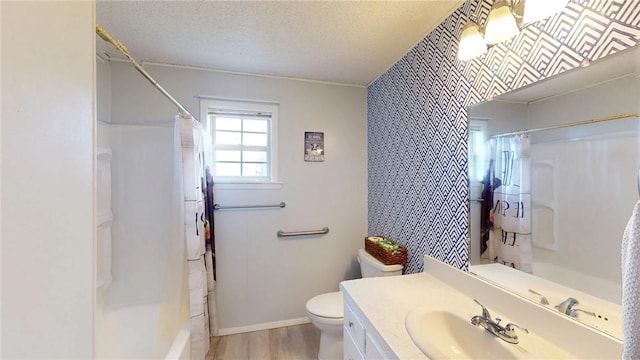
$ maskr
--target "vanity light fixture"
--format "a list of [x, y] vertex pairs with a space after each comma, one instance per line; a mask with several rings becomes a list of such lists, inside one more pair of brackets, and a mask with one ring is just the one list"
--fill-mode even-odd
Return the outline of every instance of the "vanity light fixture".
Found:
[[518, 34], [520, 30], [527, 26], [531, 23], [551, 16], [561, 11], [567, 4], [569, 0], [496, 0], [491, 8], [483, 34], [478, 23], [470, 19], [467, 22], [464, 26], [460, 38], [458, 50], [458, 59], [462, 61], [470, 60], [479, 56], [485, 53], [488, 47], [510, 39]]

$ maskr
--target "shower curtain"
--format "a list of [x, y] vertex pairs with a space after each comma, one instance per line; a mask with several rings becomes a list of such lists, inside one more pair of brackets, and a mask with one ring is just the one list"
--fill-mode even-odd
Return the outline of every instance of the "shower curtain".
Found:
[[213, 207], [207, 195], [210, 191], [206, 176], [205, 147], [207, 142], [201, 124], [190, 116], [178, 116], [177, 120], [180, 124], [184, 188], [185, 230], [189, 268], [189, 292], [191, 335], [191, 359], [204, 359], [209, 349], [209, 337], [217, 332], [215, 284], [213, 265], [213, 247], [211, 243], [207, 245], [207, 233], [212, 234], [212, 214], [206, 212], [208, 208], [210, 212]]
[[493, 138], [488, 143], [489, 148], [490, 160], [486, 175], [483, 181], [483, 204], [481, 220], [482, 241], [486, 246], [481, 246], [484, 251], [481, 257], [527, 272], [532, 272], [531, 215], [530, 167], [530, 140], [527, 136], [518, 135], [510, 137]]

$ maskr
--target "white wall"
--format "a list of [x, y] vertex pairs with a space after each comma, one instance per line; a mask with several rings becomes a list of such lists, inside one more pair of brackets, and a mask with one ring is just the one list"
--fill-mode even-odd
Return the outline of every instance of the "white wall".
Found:
[[521, 103], [511, 102], [496, 100], [491, 100], [470, 107], [468, 111], [468, 115], [470, 119], [488, 120], [487, 138], [496, 135], [521, 130], [525, 128], [527, 117], [527, 103]]
[[94, 2], [2, 2], [1, 18], [2, 42], [2, 141], [1, 145], [2, 223], [2, 358], [83, 358], [91, 358], [93, 353], [94, 263], [94, 97], [95, 75]]
[[[530, 103], [527, 110], [527, 126], [534, 127], [542, 127], [609, 116], [617, 114], [638, 112], [639, 108], [638, 95], [640, 84], [638, 78], [632, 74], [622, 77], [568, 93]], [[567, 129], [569, 136], [580, 136], [588, 133], [593, 126], [573, 127]], [[607, 130], [619, 123], [615, 121], [603, 123]], [[554, 131], [538, 133], [538, 140], [543, 139], [539, 136], [544, 133], [553, 133]]]
[[[305, 318], [305, 302], [316, 294], [338, 290], [338, 281], [359, 276], [355, 254], [362, 245], [367, 225], [366, 88], [275, 78], [251, 76], [163, 66], [145, 66], [152, 76], [184, 105], [197, 116], [199, 111], [198, 95], [272, 101], [280, 103], [278, 131], [279, 166], [282, 188], [277, 190], [216, 190], [216, 202], [222, 205], [287, 203], [286, 209], [235, 211], [217, 211], [215, 223], [218, 272], [218, 311], [221, 329], [242, 328], [252, 325]], [[177, 110], [127, 64], [113, 62], [112, 67], [112, 122], [138, 123], [155, 122], [173, 118]], [[303, 161], [304, 131], [320, 131], [325, 133], [326, 158], [324, 163], [307, 163]], [[331, 229], [328, 235], [293, 238], [278, 238], [275, 233], [281, 229], [286, 231], [319, 229], [327, 225]]]

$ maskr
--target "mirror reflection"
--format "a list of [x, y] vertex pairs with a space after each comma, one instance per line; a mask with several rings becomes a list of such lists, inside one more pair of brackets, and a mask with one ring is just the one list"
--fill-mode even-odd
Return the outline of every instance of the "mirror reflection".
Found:
[[546, 307], [621, 339], [621, 241], [624, 229], [639, 195], [638, 168], [640, 161], [640, 123], [638, 115], [640, 92], [640, 82], [636, 68], [640, 54], [639, 49], [631, 49], [532, 85], [500, 96], [469, 108], [470, 252], [471, 272]]

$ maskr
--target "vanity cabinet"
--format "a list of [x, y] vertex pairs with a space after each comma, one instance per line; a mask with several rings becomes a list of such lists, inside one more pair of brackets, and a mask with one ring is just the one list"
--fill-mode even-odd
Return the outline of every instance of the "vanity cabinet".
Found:
[[[491, 352], [500, 347], [503, 357], [516, 358], [583, 359], [620, 359], [622, 355], [622, 342], [576, 322], [563, 315], [545, 308], [458, 269], [454, 268], [435, 259], [425, 256], [425, 272], [391, 277], [367, 278], [344, 281], [339, 284], [344, 298], [343, 338], [344, 342], [344, 359], [413, 359], [428, 359], [427, 352], [433, 350], [436, 354], [451, 351], [466, 358], [486, 358], [487, 347], [479, 345], [492, 343]], [[509, 320], [527, 326], [530, 334], [523, 334], [517, 346], [497, 339], [475, 327], [467, 320], [482, 312], [473, 300], [477, 297], [496, 315], [506, 315]], [[407, 327], [408, 317], [435, 328], [414, 332], [414, 339]], [[465, 323], [463, 327], [448, 325]], [[429, 313], [436, 317], [424, 318]]]
[[386, 354], [383, 347], [379, 345], [382, 341], [380, 334], [371, 326], [367, 326], [364, 315], [360, 312], [359, 308], [345, 299], [344, 308], [344, 327], [343, 331], [344, 345], [344, 360], [373, 360], [397, 358], [391, 354]]

